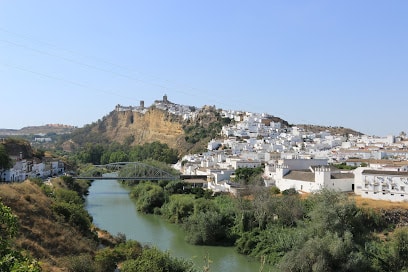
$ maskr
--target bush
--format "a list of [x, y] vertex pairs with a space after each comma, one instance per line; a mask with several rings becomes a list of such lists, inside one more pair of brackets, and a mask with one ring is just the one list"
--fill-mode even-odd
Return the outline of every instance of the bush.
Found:
[[94, 272], [96, 271], [93, 260], [91, 255], [86, 254], [82, 254], [78, 256], [72, 256], [67, 259], [66, 264], [67, 268], [69, 272]]
[[64, 189], [60, 188], [62, 189], [57, 189], [55, 192], [55, 196], [57, 201], [60, 202], [70, 203], [71, 204], [82, 205], [84, 201], [77, 193], [71, 190]]
[[182, 272], [193, 271], [193, 264], [178, 258], [171, 257], [168, 252], [163, 252], [155, 248], [145, 248], [142, 253], [141, 256], [136, 259], [125, 261], [122, 266], [122, 272], [151, 272], [153, 271], [158, 272]]
[[138, 210], [144, 213], [153, 213], [155, 208], [159, 208], [163, 205], [165, 201], [164, 192], [162, 188], [158, 185], [150, 183], [142, 183], [137, 186], [133, 189], [131, 193], [131, 197], [135, 198], [137, 207]]
[[54, 212], [58, 215], [62, 217], [64, 221], [76, 227], [83, 233], [88, 233], [90, 229], [91, 225], [92, 219], [86, 210], [80, 205], [70, 203], [62, 202], [55, 202], [52, 207]]
[[287, 189], [283, 191], [282, 192], [283, 195], [295, 195], [299, 193], [295, 190], [297, 189], [291, 188], [289, 189]]
[[183, 220], [193, 213], [194, 207], [194, 200], [192, 195], [171, 195], [168, 203], [167, 203], [162, 207], [161, 212], [165, 218], [166, 217], [170, 222], [176, 223], [180, 223], [184, 221]]
[[184, 227], [187, 233], [186, 235], [186, 239], [189, 243], [197, 245], [223, 245], [230, 244], [233, 242], [231, 238], [230, 233], [231, 222], [225, 217], [221, 214], [213, 211], [207, 212], [201, 212], [192, 216], [185, 222]]
[[270, 190], [272, 194], [280, 194], [281, 191], [280, 190], [277, 186], [271, 186]]

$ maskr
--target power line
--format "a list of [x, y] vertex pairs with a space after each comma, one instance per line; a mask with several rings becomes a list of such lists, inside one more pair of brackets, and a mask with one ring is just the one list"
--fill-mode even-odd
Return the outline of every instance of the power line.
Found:
[[50, 79], [60, 81], [65, 83], [83, 88], [90, 89], [102, 93], [106, 94], [120, 97], [128, 99], [135, 101], [139, 101], [140, 103], [140, 100], [136, 100], [133, 98], [121, 95], [120, 96], [117, 92], [111, 91], [109, 91], [104, 89], [92, 87], [82, 83], [71, 80], [70, 80], [55, 76], [40, 72], [34, 71], [25, 67], [8, 64], [3, 62], [4, 63], [1, 63], [3, 66], [15, 69], [32, 74]]
[[[230, 105], [230, 104], [220, 100], [212, 98], [206, 95], [209, 91], [194, 87], [190, 87], [185, 84], [181, 83], [173, 82], [169, 80], [163, 80], [156, 76], [150, 75], [148, 76], [156, 78], [156, 80], [159, 80], [182, 86], [198, 93], [194, 93], [183, 91], [178, 88], [171, 88], [167, 85], [162, 84], [155, 82], [148, 81], [136, 78], [132, 76], [114, 71], [115, 70], [101, 68], [95, 65], [92, 65], [82, 61], [78, 61], [67, 57], [54, 54], [41, 50], [30, 47], [29, 46], [3, 39], [0, 39], [0, 43], [1, 42], [35, 52], [41, 54], [61, 59], [68, 62], [98, 71], [112, 74], [116, 76], [139, 82], [145, 84], [161, 88], [164, 91], [174, 91], [181, 94], [190, 96], [194, 97], [198, 97], [205, 98], [217, 104], [233, 107], [237, 105]], [[89, 56], [70, 50], [65, 49], [52, 44], [47, 42], [41, 41], [37, 39], [30, 36], [19, 34], [0, 27], [0, 31], [19, 36], [25, 39], [33, 40], [39, 43], [46, 45], [55, 49], [61, 50], [69, 53], [83, 57], [95, 59], [106, 64], [126, 70], [131, 72], [136, 73], [135, 71], [124, 66], [116, 64], [112, 62], [99, 58]], [[227, 97], [229, 101], [234, 99], [231, 97]], [[138, 74], [142, 74], [141, 72], [137, 72]], [[242, 104], [242, 101], [238, 102], [236, 102]]]

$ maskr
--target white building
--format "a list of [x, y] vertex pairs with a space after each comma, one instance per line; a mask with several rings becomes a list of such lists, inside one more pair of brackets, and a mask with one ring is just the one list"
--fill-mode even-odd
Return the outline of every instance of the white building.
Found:
[[362, 167], [355, 170], [355, 185], [356, 183], [355, 193], [363, 197], [378, 200], [384, 200], [396, 202], [408, 201], [408, 172], [404, 171], [386, 171], [377, 169], [367, 168]]
[[[326, 188], [345, 192], [354, 190], [354, 174], [349, 172], [343, 172], [327, 165], [327, 159], [292, 159], [294, 160], [287, 159], [281, 160], [279, 164], [275, 166], [276, 170], [274, 177], [276, 186], [282, 191], [293, 188], [297, 191], [308, 192], [314, 192]], [[323, 162], [325, 164], [318, 164]]]

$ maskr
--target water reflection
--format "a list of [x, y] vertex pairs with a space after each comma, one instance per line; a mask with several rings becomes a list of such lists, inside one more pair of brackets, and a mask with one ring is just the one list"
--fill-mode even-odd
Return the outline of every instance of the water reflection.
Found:
[[184, 238], [185, 236], [183, 230], [177, 225], [169, 223], [157, 216], [151, 215], [145, 215], [137, 212], [135, 204], [128, 196], [128, 191], [117, 182], [110, 180], [100, 180], [93, 183], [90, 189], [87, 199], [87, 209], [93, 217], [95, 225], [110, 232], [114, 235], [121, 233], [125, 234], [128, 239], [132, 239], [140, 242], [144, 244], [155, 246], [162, 250], [167, 250], [174, 256], [181, 257], [192, 260], [198, 268], [202, 268], [206, 263], [207, 256], [211, 261], [211, 271], [237, 271], [241, 272], [252, 271], [259, 271], [259, 263], [235, 252], [235, 248], [229, 247], [195, 246], [187, 243]]

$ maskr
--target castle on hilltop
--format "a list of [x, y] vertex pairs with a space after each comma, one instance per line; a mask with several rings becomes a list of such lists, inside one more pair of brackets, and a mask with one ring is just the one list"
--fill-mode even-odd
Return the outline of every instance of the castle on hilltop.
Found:
[[[167, 96], [165, 93], [162, 100], [155, 100], [152, 106], [156, 108], [170, 113], [175, 115], [182, 116], [184, 120], [191, 119], [195, 118], [196, 114], [196, 108], [192, 106], [181, 105], [173, 103], [174, 102], [169, 101]], [[149, 109], [145, 107], [145, 104], [143, 100], [141, 100], [139, 106], [123, 106], [119, 104], [115, 106], [115, 111], [119, 112], [128, 111], [138, 112], [144, 114]]]

